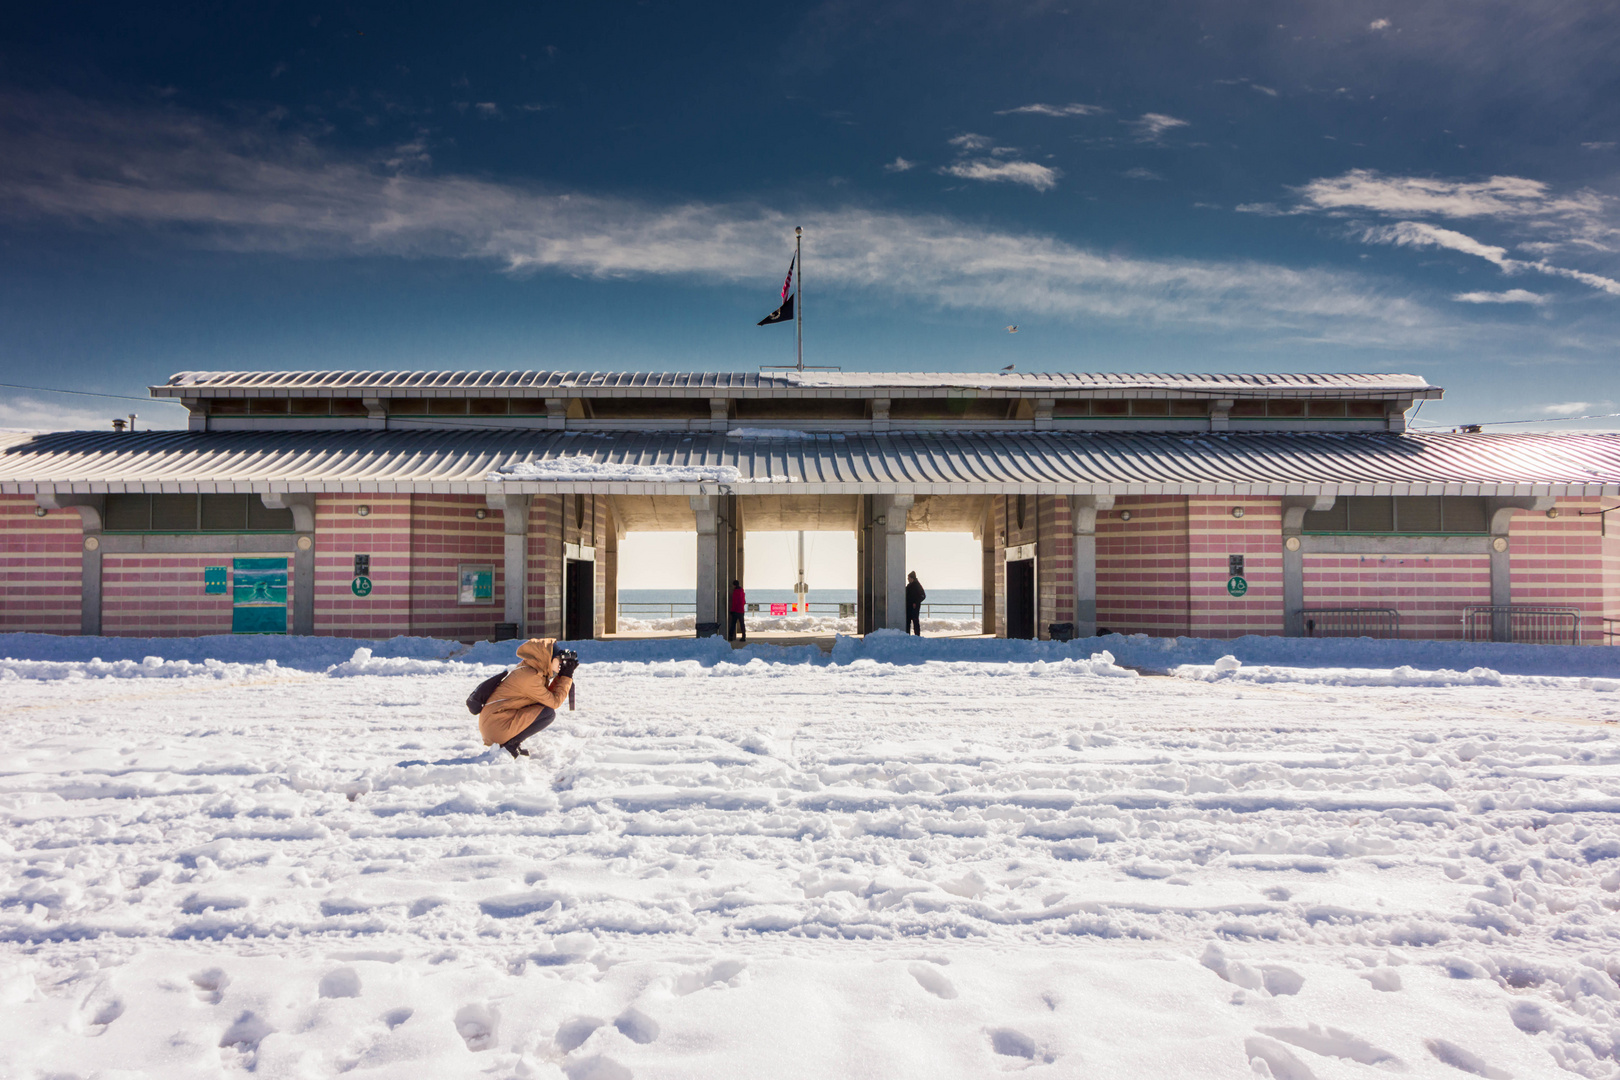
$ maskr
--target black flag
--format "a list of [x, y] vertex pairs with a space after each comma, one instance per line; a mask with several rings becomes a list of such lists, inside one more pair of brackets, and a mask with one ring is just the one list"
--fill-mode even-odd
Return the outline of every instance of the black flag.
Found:
[[794, 296], [789, 296], [781, 306], [756, 324], [760, 326], [793, 321], [794, 315]]

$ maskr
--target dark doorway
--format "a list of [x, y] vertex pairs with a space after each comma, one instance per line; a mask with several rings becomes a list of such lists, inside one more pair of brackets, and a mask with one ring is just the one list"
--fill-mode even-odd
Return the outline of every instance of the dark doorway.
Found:
[[571, 642], [594, 639], [595, 561], [569, 559], [566, 564], [565, 576], [564, 625], [564, 639]]
[[1035, 635], [1036, 616], [1035, 605], [1035, 559], [1026, 559], [1006, 562], [1007, 622], [1007, 638], [1033, 639]]

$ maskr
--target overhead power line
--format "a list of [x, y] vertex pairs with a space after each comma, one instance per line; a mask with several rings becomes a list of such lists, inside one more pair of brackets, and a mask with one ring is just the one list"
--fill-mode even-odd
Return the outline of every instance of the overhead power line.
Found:
[[139, 397], [117, 394], [106, 394], [20, 384], [0, 383], [0, 387], [69, 395], [94, 397], [98, 398], [137, 401], [145, 403], [156, 403], [168, 405], [179, 405], [180, 403], [168, 399], [147, 397]]

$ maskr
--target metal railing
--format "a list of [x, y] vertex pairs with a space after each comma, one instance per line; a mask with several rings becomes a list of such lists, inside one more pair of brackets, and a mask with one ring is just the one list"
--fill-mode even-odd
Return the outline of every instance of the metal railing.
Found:
[[1575, 645], [1579, 643], [1580, 608], [1532, 605], [1466, 606], [1463, 611], [1464, 637], [1469, 642], [1489, 641], [1534, 644]]
[[[617, 609], [620, 617], [640, 619], [670, 619], [682, 616], [696, 616], [696, 602], [647, 602], [629, 601], [619, 603]], [[921, 616], [925, 619], [933, 618], [969, 620], [982, 618], [982, 605], [978, 603], [925, 603], [921, 607]], [[825, 617], [852, 618], [856, 613], [856, 604], [847, 602], [809, 602], [807, 615]], [[770, 602], [748, 604], [748, 616], [770, 617]]]
[[1302, 620], [1305, 635], [1309, 637], [1347, 637], [1400, 638], [1400, 615], [1395, 608], [1363, 607], [1322, 607], [1301, 609], [1298, 613]]
[[1620, 618], [1610, 617], [1604, 617], [1602, 621], [1605, 644], [1610, 645], [1620, 644]]

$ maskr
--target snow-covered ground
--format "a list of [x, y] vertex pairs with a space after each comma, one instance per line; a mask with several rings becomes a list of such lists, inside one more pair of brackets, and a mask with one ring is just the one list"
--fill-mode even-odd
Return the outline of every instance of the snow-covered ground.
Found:
[[[844, 638], [834, 648], [726, 650], [722, 641], [585, 644], [578, 701], [519, 763], [481, 747], [461, 699], [511, 646], [225, 638], [148, 642], [0, 635], [6, 742], [0, 766], [0, 1077], [363, 1077], [979, 1077], [1023, 1070], [1049, 1077], [1620, 1077], [1620, 668], [1611, 649], [1110, 639], [1075, 644]], [[1145, 678], [1091, 651], [1105, 644], [1124, 662], [1175, 674]]]

